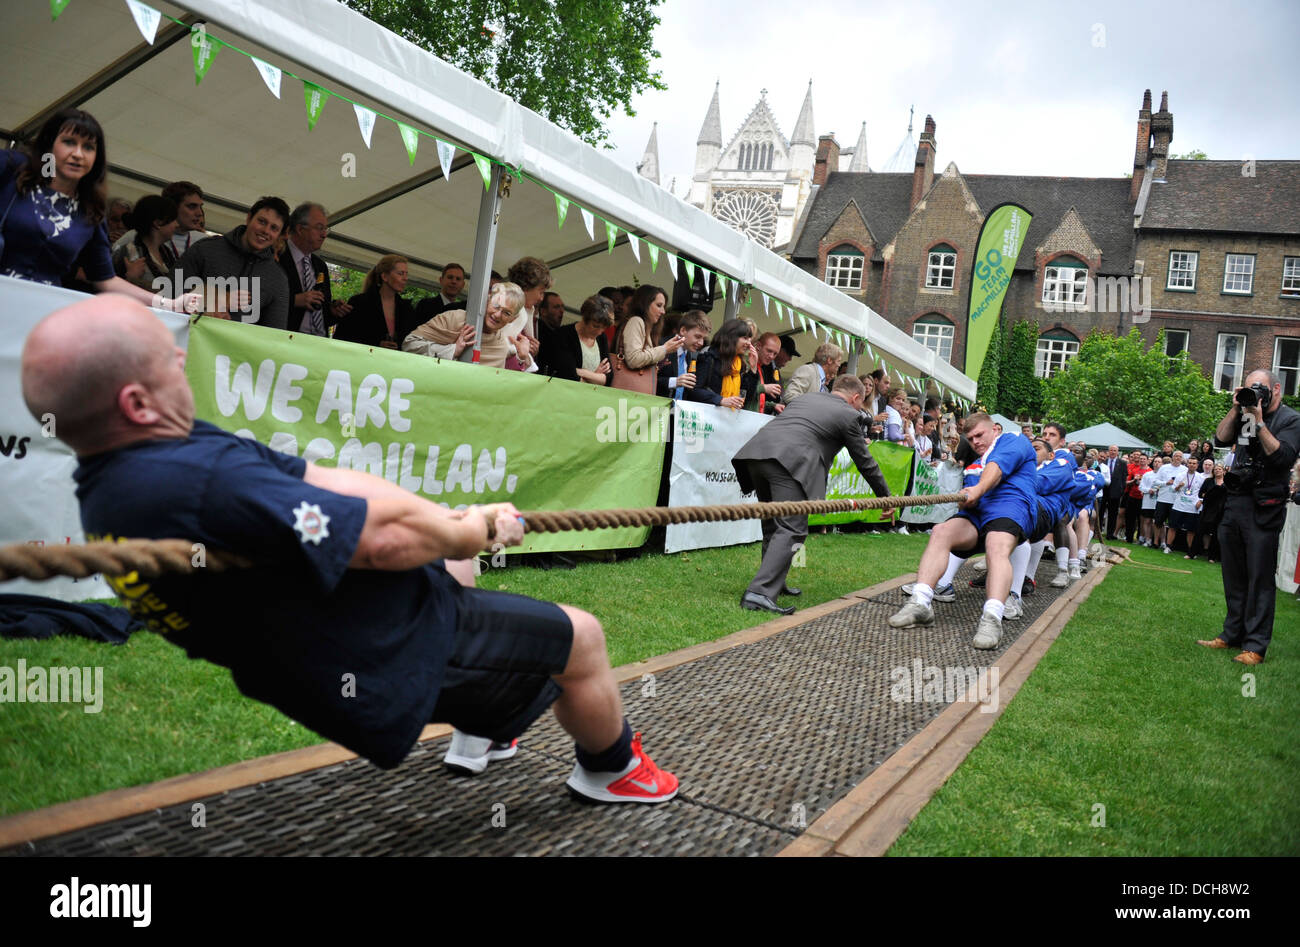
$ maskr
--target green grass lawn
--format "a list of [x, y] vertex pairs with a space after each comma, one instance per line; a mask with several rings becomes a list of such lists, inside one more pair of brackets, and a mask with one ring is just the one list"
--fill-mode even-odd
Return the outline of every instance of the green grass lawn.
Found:
[[[42, 641], [0, 639], [0, 664], [15, 668], [19, 658], [41, 667], [102, 666], [105, 694], [102, 712], [87, 715], [78, 704], [0, 704], [0, 816], [117, 788], [136, 785], [321, 742], [321, 738], [268, 707], [240, 696], [225, 669], [185, 658], [184, 652], [157, 636], [141, 632], [120, 648], [68, 637]], [[605, 626], [612, 663], [618, 665], [672, 651], [758, 624], [772, 616], [740, 609], [737, 600], [758, 566], [759, 548], [756, 544], [665, 556], [651, 555], [616, 563], [586, 563], [573, 570], [543, 570], [521, 567], [487, 570], [479, 585], [569, 603], [593, 612]], [[830, 534], [810, 537], [804, 566], [791, 571], [791, 582], [804, 590], [798, 604], [805, 608], [915, 569], [926, 536]]]
[[[1230, 660], [1236, 651], [1211, 651], [1195, 646], [1194, 639], [1214, 637], [1221, 629], [1225, 610], [1219, 566], [1131, 547], [1136, 563], [1191, 570], [1191, 576], [1126, 565], [1116, 567], [1080, 608], [994, 727], [890, 850], [890, 855], [1020, 855], [1247, 856], [1300, 854], [1300, 743], [1296, 740], [1295, 696], [1300, 685], [1300, 607], [1292, 595], [1278, 594], [1273, 641], [1265, 663], [1251, 669]], [[1254, 675], [1254, 696], [1244, 696], [1244, 675]], [[1105, 826], [1094, 825], [1098, 805], [1104, 806]]]

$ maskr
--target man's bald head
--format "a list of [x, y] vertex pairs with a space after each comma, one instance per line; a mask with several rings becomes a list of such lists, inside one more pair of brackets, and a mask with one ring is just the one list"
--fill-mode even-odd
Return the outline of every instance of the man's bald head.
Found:
[[56, 311], [37, 324], [27, 338], [22, 355], [22, 391], [28, 409], [38, 421], [52, 414], [57, 435], [79, 454], [87, 455], [144, 439], [188, 433], [193, 418], [193, 400], [183, 376], [183, 354], [179, 355], [169, 331], [153, 313], [126, 297], [106, 293]]

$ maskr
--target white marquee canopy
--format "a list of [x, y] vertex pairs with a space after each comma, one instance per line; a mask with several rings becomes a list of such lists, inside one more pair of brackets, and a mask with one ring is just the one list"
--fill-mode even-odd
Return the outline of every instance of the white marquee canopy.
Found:
[[[31, 134], [54, 110], [74, 104], [91, 112], [104, 125], [112, 174], [110, 192], [133, 199], [180, 178], [198, 182], [207, 196], [209, 227], [222, 231], [242, 222], [245, 209], [264, 193], [326, 205], [333, 229], [322, 254], [367, 269], [384, 252], [407, 255], [414, 279], [432, 284], [444, 264], [456, 260], [471, 269], [484, 184], [471, 151], [514, 170], [514, 181], [501, 206], [492, 266], [502, 272], [521, 255], [546, 259], [569, 306], [604, 285], [640, 282], [669, 287], [673, 278], [663, 253], [654, 272], [646, 240], [754, 289], [744, 313], [765, 330], [790, 331], [789, 309], [868, 343], [892, 368], [909, 376], [925, 376], [967, 400], [975, 396], [975, 382], [872, 311], [539, 116], [333, 0], [199, 0], [150, 4], [163, 14], [152, 45], [145, 40], [124, 0], [72, 0], [53, 23], [46, 0], [10, 4], [0, 45], [0, 134], [9, 140]], [[202, 23], [214, 42], [215, 58], [196, 86], [192, 27]], [[330, 92], [314, 128], [309, 131], [303, 79]], [[353, 102], [378, 114], [369, 148], [362, 138]], [[277, 100], [250, 57], [284, 70]], [[423, 133], [410, 161], [397, 120]], [[457, 145], [445, 178], [434, 138]], [[556, 194], [572, 201], [563, 228], [557, 226]], [[606, 219], [621, 231], [612, 254], [607, 251]], [[819, 341], [804, 333], [796, 342], [807, 357]], [[596, 215], [593, 237], [583, 223], [583, 207]], [[627, 234], [639, 239], [639, 260]], [[787, 310], [778, 321], [776, 302]]]

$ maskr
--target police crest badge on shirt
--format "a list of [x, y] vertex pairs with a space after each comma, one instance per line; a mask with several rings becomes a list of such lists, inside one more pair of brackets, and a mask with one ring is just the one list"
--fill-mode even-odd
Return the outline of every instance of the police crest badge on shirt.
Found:
[[304, 500], [298, 507], [294, 509], [295, 521], [294, 527], [304, 544], [309, 542], [319, 546], [322, 540], [329, 537], [328, 525], [330, 517], [325, 515], [318, 504], [309, 504]]

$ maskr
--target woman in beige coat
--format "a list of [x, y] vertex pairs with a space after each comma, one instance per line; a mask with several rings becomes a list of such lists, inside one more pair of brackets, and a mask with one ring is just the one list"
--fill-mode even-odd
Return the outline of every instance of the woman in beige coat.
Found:
[[649, 386], [642, 384], [634, 387], [628, 382], [620, 383], [619, 372], [615, 371], [614, 386], [631, 390], [639, 390], [653, 393], [655, 389], [655, 373], [660, 362], [681, 348], [684, 342], [683, 336], [675, 335], [662, 344], [656, 344], [666, 309], [666, 294], [662, 288], [644, 284], [637, 289], [628, 306], [628, 315], [619, 325], [614, 339], [613, 354], [621, 356], [626, 369], [649, 374]]

